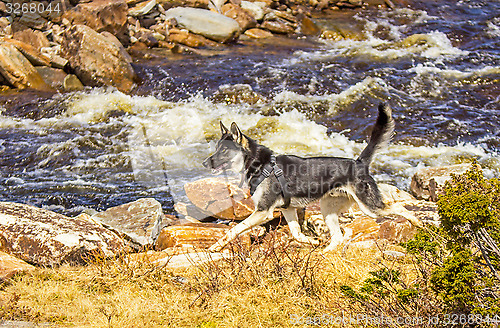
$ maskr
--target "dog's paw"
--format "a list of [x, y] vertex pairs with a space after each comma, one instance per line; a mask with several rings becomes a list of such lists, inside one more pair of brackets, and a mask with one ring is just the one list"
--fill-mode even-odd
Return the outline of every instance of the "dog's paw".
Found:
[[342, 243], [339, 241], [332, 241], [326, 248], [322, 250], [322, 253], [334, 252], [338, 251]]
[[221, 251], [223, 247], [218, 243], [216, 243], [212, 245], [208, 250], [210, 252], [219, 252]]
[[300, 235], [296, 238], [295, 238], [298, 242], [306, 244], [309, 244], [313, 246], [318, 246], [320, 243], [320, 241], [312, 237], [307, 236], [302, 234], [303, 235]]

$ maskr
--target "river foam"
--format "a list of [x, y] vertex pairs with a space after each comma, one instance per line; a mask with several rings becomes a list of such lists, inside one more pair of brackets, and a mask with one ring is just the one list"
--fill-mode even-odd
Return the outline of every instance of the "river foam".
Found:
[[[61, 130], [79, 128], [82, 132], [68, 140], [56, 140], [40, 145], [36, 152], [39, 157], [38, 168], [54, 167], [59, 160], [65, 163], [59, 170], [82, 172], [109, 168], [117, 181], [128, 166], [133, 170], [134, 178], [151, 187], [161, 187], [170, 178], [169, 186], [180, 195], [183, 183], [211, 175], [201, 165], [202, 160], [211, 153], [210, 143], [219, 137], [219, 120], [228, 125], [234, 121], [247, 134], [277, 152], [302, 156], [338, 156], [355, 158], [368, 143], [352, 141], [341, 131], [332, 131], [308, 118], [306, 114], [295, 110], [283, 112], [278, 115], [264, 115], [261, 111], [245, 104], [231, 105], [213, 102], [201, 96], [178, 102], [166, 102], [153, 97], [129, 96], [118, 91], [95, 90], [73, 95], [67, 99], [67, 110], [60, 116], [36, 121], [24, 119], [20, 120], [0, 116], [2, 126], [18, 127], [21, 123], [27, 128]], [[467, 143], [458, 143], [454, 145], [416, 146], [401, 144], [392, 144], [376, 156], [372, 167], [378, 180], [394, 183], [404, 189], [409, 189], [409, 180], [419, 167], [449, 165], [477, 159], [488, 171], [488, 175], [497, 175], [500, 170], [500, 158], [498, 154], [489, 152], [480, 145]], [[309, 100], [306, 95], [280, 94], [274, 101], [280, 103], [294, 99]], [[103, 129], [120, 127], [115, 133], [125, 137], [119, 138], [106, 133], [90, 132], [97, 127]], [[103, 153], [91, 157], [86, 150], [90, 143], [98, 144]], [[81, 175], [73, 181], [81, 187], [89, 186]], [[118, 110], [125, 112], [122, 116], [108, 118], [107, 113]], [[366, 121], [367, 126], [374, 124], [372, 118]], [[329, 98], [343, 98], [342, 93]], [[74, 159], [65, 162], [70, 157]]]

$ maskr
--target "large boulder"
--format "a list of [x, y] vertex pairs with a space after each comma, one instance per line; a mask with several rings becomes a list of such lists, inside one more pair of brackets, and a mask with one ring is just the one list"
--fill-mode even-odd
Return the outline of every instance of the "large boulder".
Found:
[[243, 190], [234, 184], [223, 179], [219, 178], [207, 178], [188, 183], [184, 185], [185, 192], [190, 201], [202, 211], [208, 215], [214, 216], [222, 219], [237, 220], [242, 220], [249, 216], [254, 210], [254, 205], [248, 191]]
[[85, 25], [76, 25], [65, 31], [62, 47], [62, 56], [68, 59], [70, 65], [76, 73], [79, 78], [85, 85], [94, 86], [104, 86], [109, 85], [117, 87], [121, 91], [128, 92], [133, 88], [136, 75], [128, 57], [124, 53], [125, 51], [118, 40], [113, 41], [110, 34], [101, 35]]
[[240, 26], [235, 20], [218, 13], [203, 9], [193, 8], [184, 8], [178, 7], [167, 10], [166, 13], [166, 19], [175, 19], [179, 27], [186, 29], [193, 33], [202, 35], [205, 37], [218, 42], [228, 42], [233, 40], [240, 34]]
[[158, 237], [162, 228], [172, 224], [173, 219], [167, 216], [163, 213], [161, 203], [152, 198], [143, 198], [129, 203], [107, 209], [106, 211], [98, 213], [92, 216], [91, 219], [96, 220], [104, 226], [114, 231], [120, 235], [125, 239], [131, 242], [133, 246], [139, 247], [152, 246]]
[[127, 20], [128, 6], [125, 0], [95, 0], [93, 1], [80, 3], [75, 7], [68, 11], [62, 16], [74, 25], [85, 25], [98, 32], [107, 31], [119, 37], [124, 42], [128, 42], [126, 35], [127, 30], [126, 26]]
[[426, 200], [437, 201], [439, 195], [442, 194], [445, 183], [451, 179], [452, 174], [460, 175], [464, 173], [472, 168], [472, 164], [468, 163], [469, 164], [461, 164], [448, 166], [436, 167], [422, 168], [413, 175], [411, 183], [411, 191], [415, 197]]
[[35, 267], [7, 253], [0, 251], [0, 280], [4, 280], [9, 278], [18, 273], [33, 270], [35, 269]]
[[99, 224], [81, 217], [77, 218], [71, 218], [57, 213], [27, 205], [14, 203], [0, 202], [0, 248], [5, 251], [29, 263], [42, 266], [52, 266], [64, 263], [76, 263], [81, 264], [87, 262], [95, 254], [99, 253], [105, 256], [113, 256], [124, 251], [124, 241], [118, 235]]
[[0, 73], [8, 83], [14, 87], [22, 89], [27, 88], [31, 88], [43, 90], [48, 90], [49, 88], [35, 68], [25, 56], [11, 43], [4, 42], [0, 44]]

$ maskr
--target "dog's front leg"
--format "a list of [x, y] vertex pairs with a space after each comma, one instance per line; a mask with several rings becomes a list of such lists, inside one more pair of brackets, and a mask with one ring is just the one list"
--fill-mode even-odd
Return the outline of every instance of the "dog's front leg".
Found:
[[247, 218], [243, 221], [238, 224], [228, 231], [225, 236], [220, 239], [213, 245], [209, 249], [210, 252], [218, 252], [239, 235], [244, 232], [254, 227], [267, 222], [271, 211], [255, 211]]
[[311, 237], [304, 235], [301, 230], [298, 220], [297, 213], [295, 208], [288, 208], [286, 209], [281, 209], [281, 211], [285, 217], [286, 221], [294, 239], [301, 243], [305, 243], [313, 245], [319, 245], [319, 241]]

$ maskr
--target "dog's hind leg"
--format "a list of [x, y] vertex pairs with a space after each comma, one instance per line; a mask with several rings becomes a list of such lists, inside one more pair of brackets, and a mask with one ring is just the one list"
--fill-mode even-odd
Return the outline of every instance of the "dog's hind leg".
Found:
[[286, 221], [294, 239], [301, 243], [307, 243], [313, 245], [319, 245], [319, 241], [311, 237], [304, 235], [301, 230], [298, 220], [296, 208], [290, 207], [286, 209], [281, 209], [281, 211], [285, 217]]
[[223, 248], [230, 242], [236, 238], [240, 234], [254, 227], [264, 223], [268, 221], [273, 209], [263, 211], [256, 211], [252, 213], [249, 217], [232, 228], [227, 232], [225, 236], [220, 239], [213, 245], [209, 249], [210, 252], [215, 252], [219, 251]]
[[324, 252], [332, 251], [339, 245], [343, 242], [343, 235], [341, 231], [339, 221], [339, 217], [343, 212], [347, 211], [352, 204], [352, 199], [348, 197], [338, 197], [326, 196], [320, 200], [321, 211], [327, 225], [330, 231], [331, 238], [330, 243], [324, 250]]

